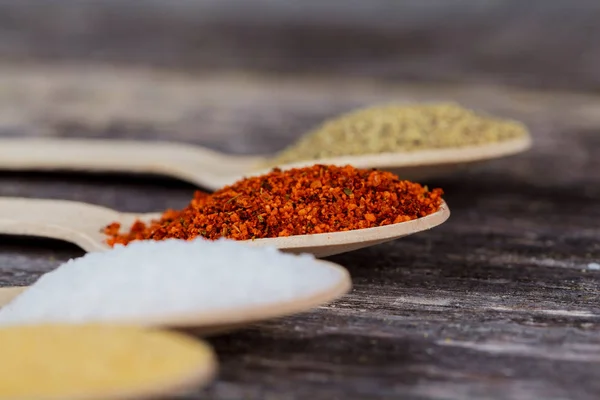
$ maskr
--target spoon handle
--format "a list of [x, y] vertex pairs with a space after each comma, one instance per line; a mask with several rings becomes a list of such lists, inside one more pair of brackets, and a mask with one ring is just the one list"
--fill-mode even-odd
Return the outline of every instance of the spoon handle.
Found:
[[224, 154], [204, 147], [182, 143], [147, 141], [133, 141], [102, 139], [42, 139], [30, 138], [24, 139], [0, 138], [0, 169], [17, 170], [62, 170], [157, 174], [175, 177], [214, 190], [231, 183], [240, 178], [265, 158], [261, 156], [241, 156]]
[[0, 234], [9, 235], [47, 237], [67, 241], [78, 245], [87, 251], [95, 251], [107, 249], [101, 229], [112, 221], [119, 219], [120, 214], [113, 210], [102, 207], [84, 203], [70, 201], [38, 199], [14, 198], [0, 198]]
[[170, 162], [182, 157], [174, 146], [152, 142], [136, 142], [132, 141], [84, 139], [37, 139], [33, 138], [23, 139], [2, 138], [0, 142], [0, 168], [28, 170], [59, 170], [63, 169], [72, 170], [126, 172], [155, 172], [168, 167]]
[[26, 287], [1, 287], [0, 290], [0, 308], [12, 301], [14, 298], [24, 291], [28, 287], [24, 286]]

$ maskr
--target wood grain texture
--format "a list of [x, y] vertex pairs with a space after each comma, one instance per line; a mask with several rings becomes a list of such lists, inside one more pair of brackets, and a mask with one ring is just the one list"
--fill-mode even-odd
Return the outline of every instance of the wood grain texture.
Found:
[[[330, 258], [351, 270], [355, 290], [339, 302], [309, 313], [263, 324], [232, 334], [212, 338], [222, 363], [220, 378], [206, 390], [178, 398], [201, 399], [369, 399], [384, 398], [445, 399], [596, 399], [600, 393], [600, 272], [587, 267], [600, 261], [600, 158], [600, 98], [589, 95], [519, 91], [495, 86], [437, 86], [380, 84], [376, 81], [276, 79], [260, 76], [166, 74], [159, 80], [131, 70], [112, 70], [112, 80], [102, 74], [102, 69], [87, 68], [88, 76], [105, 76], [83, 96], [96, 99], [74, 113], [66, 113], [68, 87], [77, 87], [77, 68], [62, 70], [69, 79], [48, 79], [60, 87], [46, 92], [47, 110], [23, 101], [27, 117], [12, 125], [0, 118], [0, 131], [7, 135], [123, 137], [150, 140], [156, 137], [197, 143], [237, 153], [276, 151], [321, 119], [359, 105], [383, 101], [456, 100], [468, 106], [523, 120], [531, 128], [535, 143], [531, 152], [480, 166], [428, 184], [443, 187], [453, 213], [449, 221], [441, 227], [395, 242]], [[153, 211], [185, 205], [194, 190], [189, 184], [153, 177], [142, 177], [1, 173], [0, 195], [58, 198], [87, 201], [126, 211]], [[0, 285], [28, 284], [66, 259], [82, 254], [77, 248], [53, 242], [5, 238], [0, 241]], [[40, 66], [11, 72], [14, 79], [45, 73], [57, 77], [56, 69]], [[156, 81], [148, 104], [132, 94], [145, 85], [147, 78]], [[169, 111], [156, 116], [145, 111], [160, 97]], [[40, 92], [41, 85], [19, 86], [20, 99]], [[118, 95], [110, 89], [120, 76], [131, 76]], [[126, 111], [108, 107], [117, 98], [123, 99]]]
[[594, 0], [372, 0], [367, 2], [359, 0], [93, 0], [5, 0], [0, 3], [0, 59], [19, 62], [33, 59], [61, 61], [69, 60], [120, 63], [205, 70], [224, 69], [260, 71], [281, 74], [346, 74], [407, 81], [496, 82], [545, 88], [568, 88], [597, 91], [600, 86], [600, 49], [597, 45], [600, 35], [600, 3]]
[[[426, 184], [443, 187], [453, 215], [445, 225], [403, 240], [330, 258], [348, 267], [355, 283], [352, 293], [328, 307], [212, 339], [222, 364], [219, 380], [203, 391], [176, 398], [195, 399], [327, 399], [530, 400], [597, 399], [600, 395], [600, 272], [593, 267], [600, 262], [600, 96], [556, 91], [566, 89], [594, 92], [600, 87], [599, 4], [593, 0], [566, 1], [474, 0], [432, 1], [254, 1], [250, 6], [256, 12], [244, 12], [249, 3], [231, 0], [166, 2], [162, 0], [55, 1], [11, 0], [0, 3], [0, 136], [112, 137], [144, 140], [173, 139], [240, 154], [274, 152], [323, 119], [358, 106], [389, 101], [456, 100], [465, 106], [523, 120], [530, 126], [535, 141], [532, 151]], [[172, 180], [148, 177], [0, 173], [0, 195], [56, 198], [86, 201], [126, 211], [148, 212], [185, 205], [195, 188]], [[0, 242], [0, 285], [26, 284], [82, 251], [63, 243], [1, 237]], [[170, 67], [187, 72], [141, 71], [142, 67]], [[543, 92], [509, 89], [507, 84], [542, 88]]]

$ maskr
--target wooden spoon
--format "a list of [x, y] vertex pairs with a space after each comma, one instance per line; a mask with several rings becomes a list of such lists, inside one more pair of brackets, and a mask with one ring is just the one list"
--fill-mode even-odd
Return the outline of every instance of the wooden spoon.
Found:
[[[87, 252], [104, 251], [110, 248], [105, 242], [106, 238], [102, 228], [113, 222], [120, 222], [122, 226], [129, 227], [137, 219], [148, 221], [161, 217], [158, 213], [139, 214], [123, 213], [105, 207], [79, 202], [60, 200], [13, 198], [0, 198], [0, 234], [45, 237], [63, 240], [77, 245]], [[258, 246], [271, 246], [287, 252], [296, 253], [310, 253], [318, 257], [325, 257], [355, 250], [400, 238], [415, 233], [429, 229], [442, 223], [448, 219], [450, 211], [444, 202], [439, 211], [425, 217], [405, 222], [378, 227], [339, 232], [247, 240], [250, 244]]]
[[72, 400], [115, 399], [156, 399], [208, 385], [217, 374], [218, 362], [213, 350], [208, 344], [178, 332], [143, 329], [131, 326], [91, 325], [29, 325], [0, 328], [0, 356], [3, 362], [0, 366], [3, 384], [0, 388], [0, 399]]
[[[319, 269], [322, 276], [329, 276], [328, 280], [318, 285], [312, 285], [310, 290], [305, 290], [303, 294], [293, 296], [285, 300], [275, 299], [257, 304], [238, 306], [221, 307], [213, 309], [208, 308], [203, 304], [198, 304], [195, 311], [191, 309], [186, 313], [168, 314], [153, 317], [145, 316], [126, 318], [94, 320], [87, 323], [114, 323], [139, 326], [176, 328], [189, 330], [199, 334], [206, 335], [226, 331], [256, 322], [304, 312], [330, 302], [346, 294], [351, 289], [351, 279], [347, 270], [339, 265], [327, 261], [308, 258], [306, 268], [313, 273]], [[0, 289], [0, 308], [6, 305], [28, 288], [26, 287], [5, 287]], [[103, 269], [94, 267], [89, 274], [96, 273], [100, 278]], [[159, 281], [156, 285], [156, 295], [161, 296], [161, 285]], [[140, 289], [133, 284], [132, 293], [137, 293]], [[285, 274], [286, 268], [283, 264], [280, 269], [281, 273]], [[165, 265], [165, 273], [169, 273], [169, 265]], [[223, 287], [223, 296], [227, 296], [227, 289]], [[91, 278], [91, 285], [98, 280]], [[91, 304], [93, 310], [99, 304]], [[12, 324], [16, 323], [9, 318], [8, 322]], [[44, 289], [49, 290], [48, 283]], [[32, 323], [40, 323], [35, 319]], [[167, 296], [163, 301], [169, 301]], [[63, 322], [71, 322], [70, 319]], [[255, 295], [260, 296], [260, 292]]]
[[[0, 169], [11, 170], [64, 170], [159, 174], [181, 179], [211, 190], [216, 190], [246, 177], [264, 174], [271, 169], [263, 166], [270, 158], [266, 156], [238, 156], [225, 154], [195, 145], [167, 142], [147, 142], [114, 140], [60, 139], [17, 139], [5, 138], [0, 140]], [[393, 172], [403, 179], [417, 181], [428, 177], [447, 173], [464, 165], [519, 153], [529, 148], [532, 144], [529, 135], [521, 138], [483, 145], [399, 153], [387, 153], [340, 157], [317, 160], [311, 160], [279, 166], [283, 169], [308, 166], [317, 163], [335, 165], [352, 165], [358, 168], [376, 168]]]

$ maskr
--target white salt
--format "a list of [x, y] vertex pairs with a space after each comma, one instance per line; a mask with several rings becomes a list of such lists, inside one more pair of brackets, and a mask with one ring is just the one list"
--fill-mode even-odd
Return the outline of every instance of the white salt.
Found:
[[89, 253], [80, 258], [68, 261], [55, 270], [44, 275], [33, 285], [0, 311], [0, 324], [59, 322], [67, 323], [121, 321], [159, 318], [182, 314], [207, 312], [277, 303], [314, 295], [325, 291], [347, 278], [344, 272], [320, 263], [311, 255], [295, 255], [283, 253], [274, 248], [249, 246], [232, 240], [209, 241], [201, 239], [187, 242], [172, 239], [159, 242], [144, 241], [132, 243], [125, 247], [119, 246], [107, 252]]

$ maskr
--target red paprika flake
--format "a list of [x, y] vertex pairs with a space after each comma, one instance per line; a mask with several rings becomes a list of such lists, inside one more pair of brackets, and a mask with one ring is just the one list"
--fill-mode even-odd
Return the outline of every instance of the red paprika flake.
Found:
[[431, 190], [419, 184], [400, 179], [392, 173], [376, 170], [358, 169], [348, 165], [343, 167], [323, 165], [314, 166], [283, 171], [276, 169], [265, 175], [243, 179], [212, 194], [197, 192], [188, 206], [181, 211], [167, 210], [160, 219], [147, 224], [137, 220], [128, 232], [121, 234], [119, 223], [114, 223], [106, 227], [107, 243], [112, 246], [138, 240], [161, 240], [173, 238], [190, 240], [200, 236], [213, 240], [222, 237], [241, 240], [343, 231], [375, 227], [408, 221], [437, 212], [442, 204], [442, 189]]

